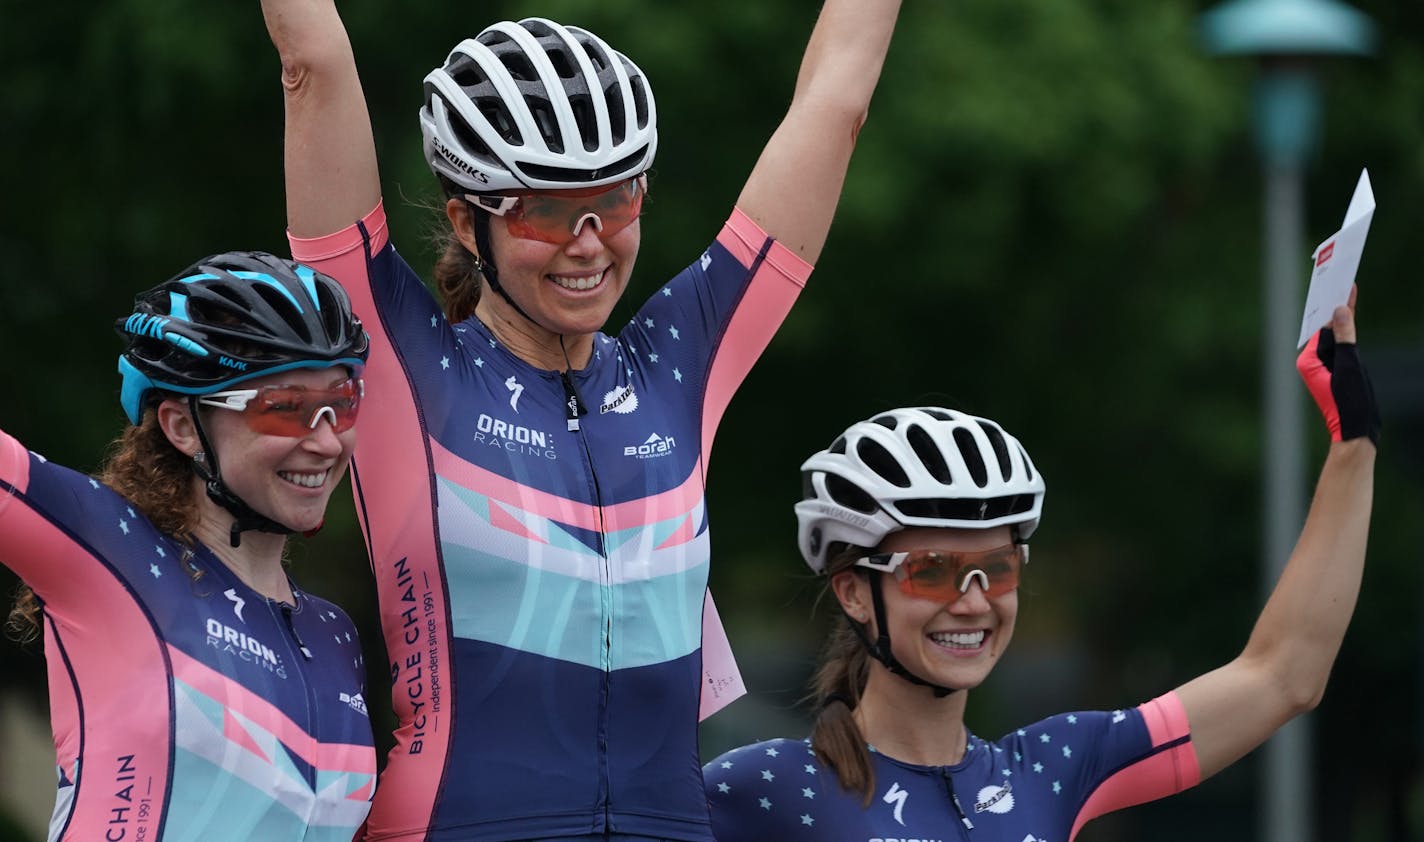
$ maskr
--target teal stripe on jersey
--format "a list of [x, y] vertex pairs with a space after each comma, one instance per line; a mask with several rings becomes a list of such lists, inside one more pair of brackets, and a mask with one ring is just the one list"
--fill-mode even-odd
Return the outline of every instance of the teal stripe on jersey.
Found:
[[[657, 664], [687, 656], [700, 646], [703, 599], [706, 585], [707, 564], [699, 565], [684, 572], [611, 586], [558, 574], [467, 547], [446, 543], [442, 547], [452, 604], [453, 635], [596, 668], [605, 666], [600, 648], [603, 606], [608, 604], [618, 617], [608, 668], [618, 670]], [[460, 594], [478, 595], [476, 599], [462, 600]]]

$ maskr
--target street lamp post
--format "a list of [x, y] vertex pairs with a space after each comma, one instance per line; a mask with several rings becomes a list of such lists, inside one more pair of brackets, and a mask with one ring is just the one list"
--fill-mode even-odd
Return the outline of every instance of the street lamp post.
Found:
[[[1333, 0], [1228, 0], [1202, 15], [1202, 32], [1209, 50], [1217, 54], [1253, 56], [1259, 63], [1253, 110], [1257, 142], [1264, 166], [1264, 259], [1263, 412], [1265, 423], [1265, 455], [1263, 477], [1263, 588], [1269, 593], [1282, 571], [1305, 517], [1303, 415], [1293, 364], [1295, 344], [1303, 302], [1304, 228], [1303, 170], [1319, 136], [1320, 96], [1314, 68], [1321, 56], [1369, 53], [1373, 40], [1372, 25], [1364, 15]], [[1309, 818], [1311, 741], [1307, 717], [1290, 723], [1266, 744], [1263, 776], [1262, 838], [1268, 842], [1309, 842], [1313, 837]]]

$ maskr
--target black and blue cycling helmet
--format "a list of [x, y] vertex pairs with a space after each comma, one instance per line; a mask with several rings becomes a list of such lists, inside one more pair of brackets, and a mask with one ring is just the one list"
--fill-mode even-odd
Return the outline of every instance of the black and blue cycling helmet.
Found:
[[117, 363], [122, 379], [121, 403], [131, 423], [140, 423], [145, 405], [162, 391], [192, 396], [212, 393], [243, 381], [286, 370], [344, 365], [360, 376], [370, 343], [359, 319], [353, 314], [349, 297], [334, 279], [303, 265], [262, 252], [228, 252], [203, 258], [167, 281], [137, 296], [132, 314], [117, 321], [116, 328], [127, 344]]

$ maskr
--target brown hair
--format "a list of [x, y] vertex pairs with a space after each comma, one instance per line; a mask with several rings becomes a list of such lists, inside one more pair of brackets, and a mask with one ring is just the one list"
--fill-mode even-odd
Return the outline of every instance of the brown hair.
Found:
[[[861, 793], [864, 807], [869, 805], [874, 793], [875, 779], [865, 739], [852, 716], [852, 711], [858, 704], [869, 674], [869, 655], [851, 624], [853, 620], [844, 614], [836, 618], [813, 679], [809, 696], [818, 712], [811, 733], [811, 744], [819, 760], [834, 771], [844, 790]], [[855, 561], [870, 552], [860, 547], [842, 545], [832, 548], [826, 570], [826, 592], [834, 600], [829, 578], [852, 569]]]
[[440, 297], [443, 310], [448, 321], [454, 324], [473, 316], [480, 297], [482, 276], [479, 270], [479, 260], [464, 246], [452, 228], [435, 234], [435, 245], [444, 249], [433, 268], [433, 280]]
[[[108, 452], [96, 478], [124, 497], [158, 529], [184, 544], [192, 544], [199, 517], [198, 503], [192, 489], [193, 472], [190, 458], [173, 446], [158, 423], [156, 409], [150, 407], [145, 412], [140, 424], [129, 427], [109, 445]], [[15, 604], [9, 614], [5, 628], [10, 635], [22, 643], [37, 639], [40, 629], [41, 602], [28, 586], [22, 584], [17, 591]]]
[[[465, 190], [443, 176], [438, 177], [444, 200], [434, 205], [427, 205], [421, 201], [420, 206], [429, 208], [435, 217], [430, 230], [430, 243], [440, 254], [433, 268], [432, 278], [442, 304], [442, 308], [448, 321], [453, 324], [473, 316], [481, 294], [483, 277], [480, 270], [480, 259], [468, 250], [457, 235], [446, 210], [449, 199], [463, 199]], [[473, 225], [490, 225], [486, 214], [475, 214], [470, 208]]]

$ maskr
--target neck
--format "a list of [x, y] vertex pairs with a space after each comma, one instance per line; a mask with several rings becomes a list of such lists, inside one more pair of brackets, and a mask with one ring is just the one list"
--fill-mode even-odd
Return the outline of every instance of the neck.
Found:
[[250, 589], [266, 597], [282, 602], [293, 603], [295, 599], [282, 562], [286, 536], [252, 530], [241, 533], [241, 546], [231, 547], [230, 536], [235, 517], [211, 501], [203, 493], [199, 523], [195, 531], [197, 538]]
[[880, 752], [903, 762], [925, 766], [949, 766], [962, 762], [967, 744], [967, 733], [963, 721], [967, 691], [962, 690], [937, 699], [930, 688], [910, 684], [875, 662], [853, 716], [865, 739]]
[[476, 316], [503, 346], [531, 366], [550, 371], [582, 370], [593, 356], [593, 334], [571, 335], [561, 336], [533, 322], [515, 309], [503, 296], [485, 284], [475, 311]]

